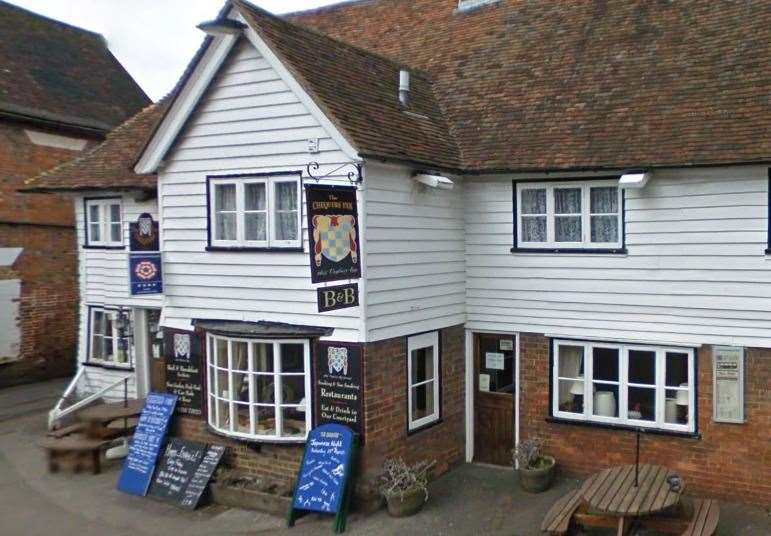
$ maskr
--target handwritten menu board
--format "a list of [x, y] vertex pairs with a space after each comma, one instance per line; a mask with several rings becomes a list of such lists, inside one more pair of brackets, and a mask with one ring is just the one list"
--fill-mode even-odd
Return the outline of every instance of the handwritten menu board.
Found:
[[163, 456], [159, 464], [149, 491], [149, 495], [173, 503], [190, 510], [195, 509], [206, 487], [224, 452], [224, 446], [208, 446], [202, 443], [173, 438], [168, 442]]
[[145, 496], [150, 484], [159, 454], [165, 439], [171, 417], [177, 401], [177, 396], [172, 394], [151, 393], [147, 396], [144, 408], [140, 416], [135, 433], [129, 447], [129, 453], [124, 462], [117, 486], [119, 490], [129, 494]]
[[326, 424], [313, 429], [309, 434], [306, 444], [304, 455], [297, 480], [293, 500], [293, 509], [332, 514], [339, 513], [346, 490], [345, 486], [350, 473], [354, 433], [350, 428], [337, 424]]
[[193, 416], [202, 416], [202, 375], [201, 370], [202, 354], [201, 341], [195, 333], [180, 330], [164, 329], [164, 346], [166, 370], [166, 391], [177, 395], [178, 399], [177, 409], [178, 413]]
[[362, 390], [362, 348], [360, 344], [329, 342], [320, 342], [316, 344], [315, 360], [316, 370], [315, 397], [316, 424], [338, 423], [348, 426], [356, 433], [363, 434]]

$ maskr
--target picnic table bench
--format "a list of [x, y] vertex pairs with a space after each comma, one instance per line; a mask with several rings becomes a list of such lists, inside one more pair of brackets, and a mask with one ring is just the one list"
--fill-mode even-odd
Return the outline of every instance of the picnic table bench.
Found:
[[555, 535], [565, 535], [574, 526], [610, 528], [617, 529], [617, 536], [627, 535], [634, 524], [654, 531], [685, 536], [711, 536], [716, 530], [719, 518], [719, 504], [713, 500], [695, 500], [690, 516], [681, 500], [684, 485], [672, 471], [663, 466], [646, 464], [641, 466], [627, 465], [608, 468], [588, 478], [579, 489], [570, 492], [557, 501], [547, 513], [541, 526], [542, 531]]

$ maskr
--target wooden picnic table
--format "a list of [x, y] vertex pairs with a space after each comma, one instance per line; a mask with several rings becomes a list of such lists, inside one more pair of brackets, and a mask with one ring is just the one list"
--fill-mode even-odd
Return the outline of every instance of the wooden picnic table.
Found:
[[107, 424], [115, 420], [120, 419], [134, 417], [141, 413], [145, 403], [145, 399], [133, 399], [126, 402], [116, 402], [98, 405], [86, 408], [77, 414], [77, 418], [84, 422], [103, 424]]

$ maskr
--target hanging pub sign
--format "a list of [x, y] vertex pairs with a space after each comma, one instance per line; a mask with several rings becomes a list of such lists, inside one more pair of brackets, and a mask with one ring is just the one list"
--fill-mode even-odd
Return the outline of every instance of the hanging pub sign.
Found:
[[166, 375], [166, 391], [174, 394], [178, 397], [177, 408], [178, 413], [193, 416], [202, 416], [202, 346], [200, 338], [192, 332], [164, 328], [164, 343]]
[[344, 424], [360, 435], [363, 433], [362, 388], [362, 346], [359, 344], [322, 341], [316, 344], [315, 359], [315, 395], [316, 425], [331, 423]]
[[311, 274], [313, 283], [361, 278], [359, 251], [358, 216], [356, 194], [358, 190], [354, 187], [309, 184], [305, 186], [307, 208]]
[[130, 289], [132, 295], [163, 294], [162, 262], [160, 253], [129, 253]]
[[357, 283], [343, 285], [317, 288], [318, 312], [325, 312], [354, 307], [359, 306], [359, 292]]
[[713, 418], [714, 422], [739, 423], [745, 422], [744, 415], [744, 348], [740, 347], [720, 346], [714, 346], [713, 351]]
[[138, 218], [136, 222], [129, 223], [130, 245], [130, 251], [143, 252], [151, 251], [154, 252], [160, 251], [159, 238], [159, 227], [158, 222], [154, 221], [151, 215], [147, 213], [143, 213]]

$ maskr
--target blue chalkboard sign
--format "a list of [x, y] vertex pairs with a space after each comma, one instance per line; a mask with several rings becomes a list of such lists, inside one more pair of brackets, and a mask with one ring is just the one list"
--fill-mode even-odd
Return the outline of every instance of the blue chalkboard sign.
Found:
[[347, 506], [348, 495], [350, 488], [348, 481], [352, 471], [353, 452], [356, 445], [356, 438], [354, 432], [346, 426], [338, 424], [325, 424], [314, 429], [309, 433], [302, 462], [296, 482], [288, 525], [293, 525], [295, 519], [300, 516], [296, 512], [314, 512], [337, 515], [336, 531], [341, 533], [345, 525], [344, 510]]
[[176, 404], [177, 396], [172, 394], [149, 393], [147, 397], [132, 440], [129, 446], [129, 453], [124, 462], [117, 486], [119, 490], [134, 495], [145, 496], [152, 479], [157, 460], [164, 443], [170, 420]]

